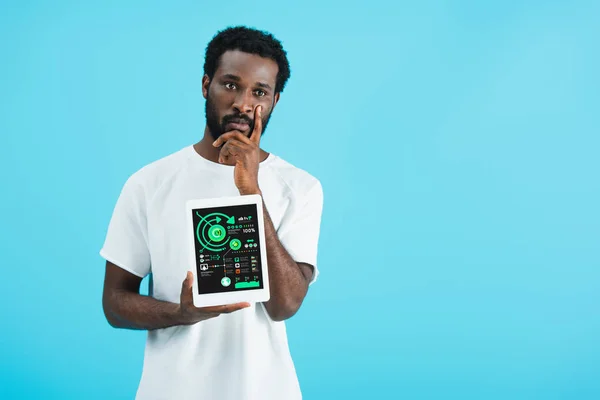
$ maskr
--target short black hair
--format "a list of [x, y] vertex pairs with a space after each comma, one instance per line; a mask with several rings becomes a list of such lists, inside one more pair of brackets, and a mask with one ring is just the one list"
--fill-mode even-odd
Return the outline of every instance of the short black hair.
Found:
[[208, 44], [206, 50], [204, 68], [204, 73], [212, 80], [217, 69], [219, 60], [222, 54], [231, 50], [237, 50], [258, 55], [265, 58], [270, 58], [278, 64], [278, 72], [276, 80], [275, 93], [282, 92], [290, 76], [290, 67], [286, 52], [283, 47], [280, 41], [276, 39], [273, 35], [267, 32], [244, 26], [237, 26], [235, 27], [229, 27], [217, 33]]

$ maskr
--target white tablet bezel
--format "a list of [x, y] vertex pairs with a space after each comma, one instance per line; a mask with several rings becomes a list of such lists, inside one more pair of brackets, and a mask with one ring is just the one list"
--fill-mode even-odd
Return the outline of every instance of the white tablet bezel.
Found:
[[[193, 283], [193, 302], [196, 307], [205, 307], [231, 304], [241, 302], [255, 303], [268, 301], [270, 297], [265, 233], [264, 222], [263, 202], [261, 195], [243, 195], [243, 196], [188, 200], [186, 203], [186, 210], [188, 246], [188, 257], [194, 278]], [[195, 243], [195, 231], [192, 212], [195, 209], [217, 207], [243, 205], [249, 205], [251, 204], [256, 205], [260, 256], [263, 285], [263, 289], [257, 289], [228, 292], [224, 293], [202, 294], [198, 294], [198, 282]]]

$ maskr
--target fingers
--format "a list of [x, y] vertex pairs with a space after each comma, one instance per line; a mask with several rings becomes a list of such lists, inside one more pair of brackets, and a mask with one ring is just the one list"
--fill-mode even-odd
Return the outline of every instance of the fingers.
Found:
[[255, 110], [254, 126], [254, 130], [252, 132], [250, 136], [250, 140], [254, 143], [258, 145], [260, 142], [263, 127], [262, 122], [262, 106], [257, 106]]
[[246, 308], [250, 307], [250, 304], [246, 302], [242, 303], [238, 303], [227, 305], [222, 306], [223, 308], [224, 309], [220, 312], [223, 313], [230, 313]]
[[225, 143], [232, 139], [237, 139], [237, 140], [248, 144], [252, 144], [252, 141], [246, 136], [239, 131], [235, 130], [233, 131], [227, 132], [223, 134], [213, 142], [213, 146], [215, 147], [219, 147]]
[[220, 152], [219, 157], [219, 162], [228, 162], [231, 157], [237, 158], [242, 157], [250, 153], [249, 145], [236, 139], [229, 139], [223, 147]]
[[184, 316], [186, 318], [194, 323], [200, 321], [217, 317], [222, 314], [228, 314], [251, 306], [246, 302], [224, 305], [198, 308], [193, 305], [193, 281], [194, 277], [191, 271], [187, 271], [186, 276], [182, 283], [181, 296], [180, 300]]
[[201, 321], [217, 317], [222, 314], [228, 314], [251, 306], [248, 302], [238, 303], [219, 306], [205, 307], [199, 308], [194, 306], [193, 297], [193, 282], [194, 276], [192, 272], [187, 271], [186, 276], [182, 283], [181, 296], [180, 300], [181, 304], [180, 310], [184, 321], [192, 324]]
[[250, 307], [250, 304], [246, 302], [237, 303], [226, 305], [208, 307], [204, 307], [199, 309], [203, 312], [209, 313], [228, 314], [245, 308]]

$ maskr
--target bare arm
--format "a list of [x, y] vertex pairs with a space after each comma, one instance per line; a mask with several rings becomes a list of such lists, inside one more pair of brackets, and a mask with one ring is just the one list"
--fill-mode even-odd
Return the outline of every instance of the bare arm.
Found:
[[[280, 321], [290, 318], [297, 312], [307, 293], [309, 283], [313, 273], [313, 266], [302, 263], [296, 263], [281, 243], [263, 200], [263, 205], [268, 266], [270, 285], [270, 300], [264, 303], [266, 309], [273, 320]], [[249, 138], [237, 130], [226, 132], [213, 142], [213, 146], [221, 148], [219, 155], [219, 162], [228, 165], [234, 165], [234, 182], [239, 191], [240, 195], [262, 194], [258, 182], [258, 172], [260, 161], [260, 139], [262, 132], [262, 106], [258, 105], [254, 110], [254, 128]]]
[[105, 315], [110, 325], [117, 328], [140, 330], [152, 330], [165, 328], [177, 325], [191, 325], [203, 320], [216, 317], [222, 313], [229, 313], [249, 306], [248, 302], [223, 306], [199, 308], [193, 307], [192, 292], [192, 275], [189, 271], [182, 285], [180, 304], [157, 300], [152, 297], [141, 295], [139, 291], [142, 279], [107, 261], [106, 268], [102, 302]]
[[293, 316], [299, 309], [308, 291], [308, 286], [313, 273], [313, 266], [303, 263], [296, 263], [291, 257], [280, 241], [269, 214], [263, 201], [264, 220], [270, 285], [270, 300], [264, 304], [268, 312], [272, 319], [279, 321], [287, 319]]

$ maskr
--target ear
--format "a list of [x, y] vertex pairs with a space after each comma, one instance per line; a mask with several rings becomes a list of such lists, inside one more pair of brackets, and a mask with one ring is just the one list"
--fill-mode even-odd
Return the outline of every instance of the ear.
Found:
[[280, 94], [279, 92], [275, 94], [274, 98], [273, 107], [272, 105], [272, 110], [274, 109], [280, 98]]
[[204, 75], [202, 79], [202, 92], [204, 99], [207, 99], [208, 93], [208, 88], [210, 84], [210, 78], [207, 76], [209, 75]]

